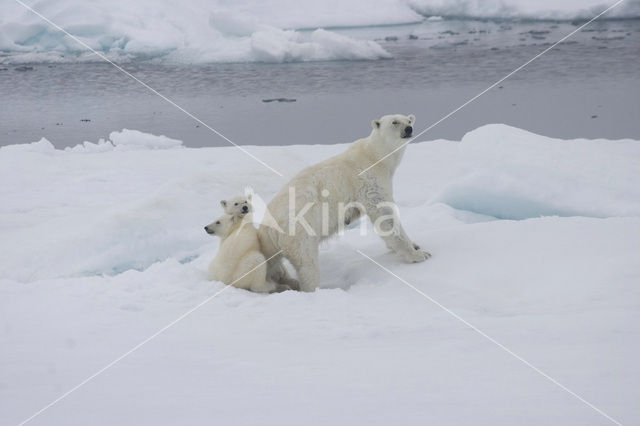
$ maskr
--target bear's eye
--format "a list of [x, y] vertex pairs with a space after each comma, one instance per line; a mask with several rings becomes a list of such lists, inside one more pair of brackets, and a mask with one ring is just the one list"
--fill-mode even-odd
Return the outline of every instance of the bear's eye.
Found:
[[217, 221], [216, 224], [219, 225], [220, 223], [220, 221]]
[[392, 123], [393, 125], [397, 125], [400, 123], [397, 121], [393, 121]]
[[237, 202], [233, 204], [236, 206], [239, 204]]

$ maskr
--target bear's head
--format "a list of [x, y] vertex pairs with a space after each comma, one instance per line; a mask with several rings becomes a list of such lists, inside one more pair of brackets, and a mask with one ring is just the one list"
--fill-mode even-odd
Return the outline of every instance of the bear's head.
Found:
[[245, 196], [239, 196], [232, 198], [228, 200], [219, 201], [224, 210], [226, 214], [232, 215], [243, 216], [251, 212], [252, 211], [251, 198], [251, 194]]
[[242, 219], [238, 216], [234, 215], [226, 214], [209, 224], [204, 227], [205, 231], [210, 235], [214, 235], [219, 237], [223, 239], [230, 235], [233, 231], [237, 225]]
[[403, 139], [408, 140], [412, 135], [415, 118], [413, 114], [407, 115], [396, 114], [392, 115], [386, 115], [376, 120], [372, 120], [373, 136], [380, 137], [390, 144], [394, 144]]

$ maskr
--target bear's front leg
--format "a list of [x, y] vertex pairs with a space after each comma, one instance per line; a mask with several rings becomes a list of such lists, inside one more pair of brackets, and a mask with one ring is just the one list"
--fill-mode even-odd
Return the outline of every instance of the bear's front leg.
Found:
[[401, 238], [407, 241], [409, 241], [410, 245], [415, 251], [419, 253], [417, 257], [418, 260], [413, 260], [413, 257], [408, 260], [404, 260], [409, 263], [418, 262], [431, 258], [431, 254], [426, 251], [422, 250], [419, 245], [411, 241], [407, 235], [402, 225], [398, 218], [397, 226], [401, 235]]
[[421, 262], [427, 259], [431, 256], [428, 252], [421, 250], [419, 246], [411, 241], [404, 230], [397, 214], [394, 208], [390, 207], [391, 202], [383, 202], [369, 208], [367, 213], [376, 231], [385, 242], [388, 248], [395, 252], [407, 263], [414, 263]]

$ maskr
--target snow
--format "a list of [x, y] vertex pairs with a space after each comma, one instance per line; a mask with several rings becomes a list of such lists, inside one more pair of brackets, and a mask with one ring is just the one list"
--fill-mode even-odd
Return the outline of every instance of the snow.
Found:
[[623, 424], [638, 423], [640, 326], [640, 198], [637, 183], [640, 173], [640, 140], [557, 140], [502, 125], [486, 125], [469, 133], [460, 141], [437, 140], [411, 144], [395, 177], [396, 197], [408, 234], [434, 256], [422, 264], [402, 264], [375, 234], [360, 235], [358, 224], [321, 247], [321, 288], [313, 293], [254, 294], [206, 280], [206, 270], [217, 249], [217, 240], [206, 235], [201, 227], [220, 214], [219, 200], [239, 194], [247, 184], [266, 202], [302, 167], [345, 150], [346, 145], [245, 147], [286, 176], [282, 179], [234, 147], [187, 149], [176, 140], [127, 130], [110, 134], [109, 140], [57, 151], [47, 140], [0, 148], [0, 313], [0, 418], [11, 425], [20, 422], [216, 292], [227, 290], [34, 419], [31, 424], [495, 424], [611, 424], [605, 417], [538, 374], [356, 252], [362, 251]]
[[[111, 132], [107, 140], [101, 139], [96, 143], [86, 141], [82, 144], [66, 149], [66, 151], [91, 153], [94, 152], [102, 152], [112, 150], [137, 150], [160, 149], [172, 149], [182, 147], [182, 141], [173, 139], [162, 135], [159, 136], [141, 132], [136, 130], [125, 129], [118, 131]], [[43, 141], [48, 142], [45, 138]]]
[[[423, 18], [407, 7], [392, 12], [395, 1], [383, 2], [388, 6], [363, 13], [356, 10], [363, 4], [334, 2], [312, 4], [302, 7], [296, 2], [284, 0], [268, 2], [245, 1], [239, 2], [192, 0], [180, 3], [170, 2], [116, 0], [108, 2], [96, 1], [66, 0], [62, 1], [40, 1], [31, 5], [40, 13], [94, 49], [104, 53], [110, 60], [125, 61], [135, 58], [160, 58], [164, 61], [182, 63], [243, 62], [251, 61], [266, 62], [381, 59], [391, 56], [378, 44], [369, 40], [361, 40], [319, 29], [313, 32], [293, 30], [303, 27], [319, 28], [333, 24], [341, 25], [341, 16], [356, 16], [343, 23], [377, 24], [386, 23], [418, 22]], [[10, 52], [1, 62], [39, 62], [95, 61], [100, 58], [14, 1], [0, 3], [0, 51]]]
[[[440, 0], [409, 0], [409, 4], [419, 13], [429, 16], [441, 16], [462, 18], [493, 19], [560, 20], [590, 19], [615, 3], [615, 1], [589, 0], [564, 0], [560, 2], [553, 0], [462, 0], [458, 1]], [[640, 0], [626, 0], [606, 14], [603, 19], [640, 18]]]
[[[607, 141], [578, 140], [566, 141], [543, 137], [504, 125], [486, 125], [463, 136], [457, 158], [458, 164], [457, 178], [444, 187], [436, 199], [455, 208], [507, 219], [521, 219], [543, 216], [580, 216], [599, 217], [622, 216], [640, 216], [640, 186], [632, 184], [640, 175], [640, 146], [632, 141]], [[617, 168], [620, 162], [626, 163], [627, 167]]]
[[251, 48], [253, 55], [257, 61], [266, 62], [294, 62], [303, 61], [310, 58], [314, 60], [333, 60], [337, 59], [348, 60], [355, 60], [389, 58], [390, 56], [382, 47], [373, 41], [361, 40], [355, 40], [348, 37], [321, 29], [312, 32], [310, 41], [305, 41], [300, 33], [294, 31], [270, 30], [255, 31], [251, 36]]
[[[338, 0], [327, 1], [267, 0], [244, 0], [231, 2], [223, 0], [192, 0], [177, 2], [166, 0], [148, 0], [132, 2], [127, 0], [41, 0], [25, 2], [44, 16], [112, 60], [125, 61], [136, 58], [159, 58], [166, 62], [195, 63], [260, 61], [265, 62], [380, 59], [389, 57], [389, 53], [373, 41], [326, 31], [309, 33], [306, 29], [382, 26], [417, 23], [426, 19], [443, 17], [509, 19], [579, 19], [590, 18], [611, 5], [601, 0], [542, 1], [516, 0], [461, 0], [453, 2], [442, 0]], [[0, 3], [0, 63], [94, 61], [100, 59], [16, 2], [9, 0]], [[627, 0], [608, 14], [608, 18], [623, 18], [640, 17], [640, 0]]]
[[43, 137], [39, 141], [26, 144], [9, 145], [2, 148], [7, 152], [39, 152], [43, 153], [50, 152], [54, 152], [55, 148], [52, 143]]

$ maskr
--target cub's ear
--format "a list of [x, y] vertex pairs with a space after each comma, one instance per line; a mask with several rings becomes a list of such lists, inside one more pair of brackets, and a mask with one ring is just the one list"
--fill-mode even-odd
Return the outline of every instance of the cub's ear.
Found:
[[372, 128], [375, 129], [379, 129], [380, 127], [380, 120], [372, 120]]
[[409, 120], [411, 125], [413, 125], [415, 121], [415, 115], [411, 114], [409, 116], [408, 114]]
[[251, 201], [252, 197], [252, 194], [248, 194], [247, 196], [247, 200], [250, 201]]
[[227, 201], [225, 200], [221, 200], [220, 203], [223, 208], [226, 208], [227, 204]]

